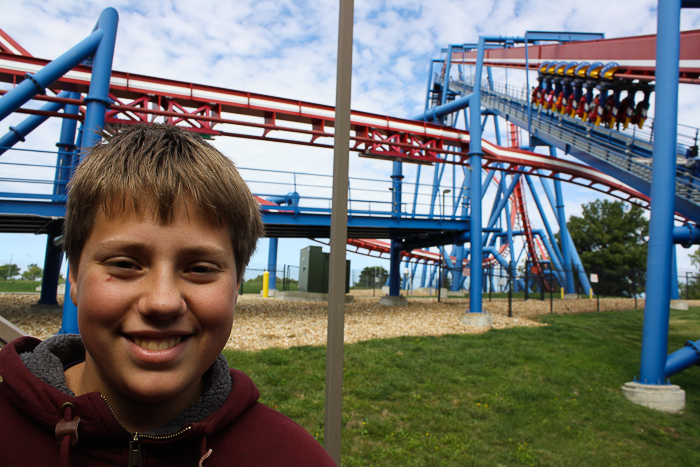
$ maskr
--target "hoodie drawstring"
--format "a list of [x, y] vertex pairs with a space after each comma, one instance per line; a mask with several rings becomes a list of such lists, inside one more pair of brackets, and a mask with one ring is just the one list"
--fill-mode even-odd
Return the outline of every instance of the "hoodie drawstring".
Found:
[[69, 449], [78, 442], [78, 426], [81, 418], [74, 416], [75, 407], [72, 403], [66, 402], [60, 407], [63, 412], [64, 418], [57, 423], [55, 429], [55, 436], [60, 445], [59, 467], [68, 467], [69, 455]]
[[203, 436], [201, 440], [200, 449], [200, 454], [203, 454], [199, 461], [198, 467], [204, 467], [204, 461], [209, 457], [210, 457], [213, 452], [212, 448], [207, 450], [207, 441], [206, 436]]

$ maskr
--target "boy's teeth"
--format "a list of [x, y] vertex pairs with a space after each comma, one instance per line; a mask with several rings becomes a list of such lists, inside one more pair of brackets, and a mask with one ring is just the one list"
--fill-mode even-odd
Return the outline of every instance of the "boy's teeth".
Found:
[[138, 346], [151, 351], [161, 351], [166, 350], [175, 346], [181, 342], [181, 337], [165, 340], [145, 339], [141, 339], [135, 338], [134, 341]]

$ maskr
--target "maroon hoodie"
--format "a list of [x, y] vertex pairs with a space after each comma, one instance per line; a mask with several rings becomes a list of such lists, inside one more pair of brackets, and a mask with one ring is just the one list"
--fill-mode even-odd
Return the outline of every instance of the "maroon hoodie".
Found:
[[41, 341], [30, 337], [23, 337], [10, 343], [0, 351], [0, 463], [4, 466], [122, 466], [141, 465], [145, 467], [160, 466], [266, 466], [334, 466], [333, 461], [313, 437], [300, 426], [285, 416], [258, 402], [259, 392], [250, 379], [238, 370], [230, 369], [232, 388], [218, 409], [198, 421], [191, 422], [170, 434], [151, 435], [130, 433], [119, 424], [105, 399], [97, 392], [85, 394], [78, 397], [68, 394], [39, 378], [28, 369], [20, 355], [34, 351]]

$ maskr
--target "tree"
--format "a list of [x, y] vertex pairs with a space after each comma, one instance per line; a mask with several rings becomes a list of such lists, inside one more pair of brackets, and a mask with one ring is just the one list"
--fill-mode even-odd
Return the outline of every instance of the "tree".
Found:
[[0, 266], [0, 280], [7, 280], [12, 278], [20, 274], [20, 268], [15, 264], [8, 264], [10, 263]]
[[[682, 281], [682, 278], [679, 278], [680, 298], [692, 299], [696, 299], [700, 298], [700, 275], [696, 273], [691, 275], [686, 275], [686, 281]], [[692, 264], [696, 269], [700, 269], [700, 249], [698, 249], [689, 255]]]
[[21, 277], [25, 280], [34, 281], [38, 280], [42, 277], [43, 273], [43, 269], [36, 264], [33, 263], [28, 266], [26, 271], [22, 272]]
[[598, 274], [600, 283], [597, 293], [612, 296], [631, 296], [643, 289], [644, 269], [646, 265], [648, 234], [648, 221], [644, 216], [644, 210], [638, 206], [626, 204], [620, 201], [598, 200], [584, 204], [582, 217], [571, 216], [568, 222], [568, 229], [575, 244], [583, 265], [587, 272]]
[[[373, 267], [366, 267], [362, 270], [358, 279], [354, 285], [354, 287], [374, 288], [379, 288], [385, 284], [389, 274], [387, 270], [380, 266]], [[379, 277], [379, 281], [375, 280]]]

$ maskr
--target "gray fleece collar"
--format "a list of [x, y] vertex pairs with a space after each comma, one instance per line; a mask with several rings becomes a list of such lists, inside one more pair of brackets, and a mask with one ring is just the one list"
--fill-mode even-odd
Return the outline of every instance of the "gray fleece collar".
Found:
[[[58, 390], [75, 398], [75, 394], [67, 386], [64, 374], [64, 366], [83, 361], [85, 357], [85, 349], [79, 334], [66, 334], [51, 337], [40, 343], [33, 351], [20, 354], [21, 359], [30, 371], [38, 378]], [[213, 413], [222, 405], [232, 390], [232, 380], [227, 362], [224, 355], [220, 355], [209, 370], [204, 374], [205, 384], [205, 390], [201, 397], [192, 405], [172, 420], [164, 425], [145, 433], [151, 435], [167, 435], [178, 431], [184, 427], [200, 421]]]

